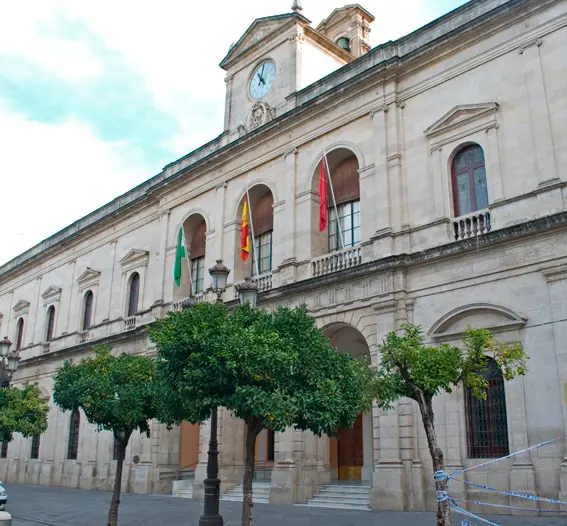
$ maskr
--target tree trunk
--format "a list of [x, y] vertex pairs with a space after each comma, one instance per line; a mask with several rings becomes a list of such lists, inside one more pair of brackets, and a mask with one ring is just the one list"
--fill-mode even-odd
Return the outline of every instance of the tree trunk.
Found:
[[[430, 452], [433, 463], [433, 472], [445, 470], [443, 451], [437, 445], [437, 441], [434, 420], [434, 414], [432, 404], [432, 396], [425, 395], [422, 393], [416, 398], [421, 412]], [[436, 526], [451, 526], [451, 515], [449, 505], [449, 500], [438, 500], [436, 519]], [[448, 479], [435, 480], [436, 492], [447, 492], [448, 488]], [[441, 494], [437, 493], [438, 497]]]
[[252, 425], [248, 424], [246, 435], [246, 446], [245, 469], [243, 480], [243, 497], [242, 520], [242, 526], [251, 526], [253, 522], [253, 489], [252, 485], [253, 481], [255, 466], [255, 445], [257, 436], [261, 429], [260, 425], [257, 423], [253, 423]]
[[117, 448], [117, 460], [115, 481], [111, 504], [109, 509], [107, 526], [117, 526], [118, 516], [118, 510], [120, 502], [121, 485], [124, 459], [131, 432], [127, 432], [124, 437], [117, 437], [115, 434], [114, 438], [118, 441]]

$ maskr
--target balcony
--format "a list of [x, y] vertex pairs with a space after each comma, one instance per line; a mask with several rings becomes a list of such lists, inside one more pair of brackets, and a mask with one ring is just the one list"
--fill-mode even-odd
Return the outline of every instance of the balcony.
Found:
[[311, 273], [312, 277], [316, 277], [325, 275], [360, 265], [362, 262], [362, 250], [360, 246], [353, 246], [315, 258], [311, 262]]
[[136, 315], [132, 316], [131, 316], [124, 319], [124, 331], [128, 331], [133, 330], [136, 328], [137, 324], [137, 316]]
[[[268, 272], [258, 276], [254, 276], [250, 279], [258, 285], [258, 293], [266, 292], [272, 289], [272, 272]], [[234, 282], [233, 290], [234, 292], [234, 299], [238, 299], [239, 295], [237, 288], [239, 284], [244, 283], [244, 281]]]
[[198, 293], [199, 294], [189, 296], [176, 301], [172, 302], [169, 308], [169, 312], [180, 312], [186, 302], [198, 302], [196, 303], [211, 301], [213, 297], [212, 292], [209, 288], [208, 290]]
[[491, 229], [491, 218], [489, 210], [485, 210], [487, 209], [461, 216], [453, 220], [454, 238], [457, 241], [480, 236], [488, 233]]
[[79, 343], [84, 343], [88, 341], [89, 339], [89, 331], [87, 330], [82, 330], [84, 331], [79, 331]]

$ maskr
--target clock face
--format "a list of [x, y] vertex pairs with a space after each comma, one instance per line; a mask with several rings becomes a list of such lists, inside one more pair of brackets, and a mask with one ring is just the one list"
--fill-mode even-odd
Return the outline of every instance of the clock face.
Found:
[[265, 61], [255, 71], [250, 81], [249, 91], [252, 98], [257, 99], [263, 98], [270, 90], [274, 82], [276, 74], [276, 68], [274, 63], [270, 61]]

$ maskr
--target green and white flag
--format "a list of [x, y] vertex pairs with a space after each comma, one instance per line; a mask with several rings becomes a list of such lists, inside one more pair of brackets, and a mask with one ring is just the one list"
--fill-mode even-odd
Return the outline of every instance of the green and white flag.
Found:
[[182, 261], [186, 256], [186, 252], [185, 248], [184, 243], [183, 229], [181, 227], [178, 234], [178, 239], [176, 253], [174, 272], [174, 280], [178, 288], [181, 284], [182, 270]]

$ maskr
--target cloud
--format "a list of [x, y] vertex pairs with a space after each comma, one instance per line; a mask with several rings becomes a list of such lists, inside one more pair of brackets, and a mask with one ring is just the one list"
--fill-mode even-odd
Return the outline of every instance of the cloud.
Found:
[[12, 113], [0, 99], [0, 142], [2, 146], [0, 172], [3, 199], [1, 231], [0, 262], [4, 262], [56, 232], [87, 213], [99, 207], [152, 175], [144, 164], [134, 162], [140, 155], [128, 142], [111, 142], [100, 140], [86, 124], [70, 119], [59, 124], [48, 124], [32, 121], [26, 115]]
[[[293, 0], [261, 0], [204, 2], [181, 0], [166, 0], [156, 3], [122, 0], [79, 1], [75, 0], [23, 0], [0, 3], [0, 178], [3, 195], [10, 195], [5, 210], [10, 223], [1, 222], [0, 264], [159, 171], [165, 165], [222, 133], [225, 95], [224, 72], [217, 65], [255, 18], [289, 12]], [[366, 0], [361, 4], [376, 16], [371, 35], [372, 46], [402, 36], [465, 1], [461, 0], [403, 0], [403, 7], [389, 0]], [[341, 3], [328, 0], [305, 0], [303, 14], [317, 24]]]

